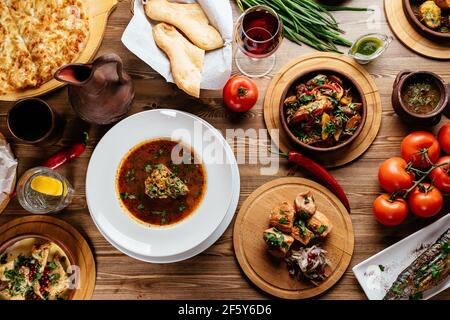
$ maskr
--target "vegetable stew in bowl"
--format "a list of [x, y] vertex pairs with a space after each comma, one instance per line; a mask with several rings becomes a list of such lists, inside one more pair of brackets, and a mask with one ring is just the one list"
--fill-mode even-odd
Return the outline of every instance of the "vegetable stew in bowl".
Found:
[[314, 151], [333, 151], [344, 147], [352, 142], [360, 133], [365, 123], [366, 117], [366, 102], [362, 91], [356, 83], [347, 76], [334, 70], [317, 70], [319, 71], [308, 72], [298, 78], [287, 91], [281, 104], [280, 115], [282, 124], [292, 141], [298, 146]]
[[[116, 189], [122, 205], [126, 212], [139, 222], [151, 226], [167, 226], [175, 224], [187, 218], [197, 209], [203, 198], [206, 188], [206, 176], [204, 168], [193, 149], [176, 141], [165, 139], [157, 139], [144, 142], [132, 149], [123, 159], [119, 167], [116, 178]], [[176, 157], [179, 161], [174, 162]]]

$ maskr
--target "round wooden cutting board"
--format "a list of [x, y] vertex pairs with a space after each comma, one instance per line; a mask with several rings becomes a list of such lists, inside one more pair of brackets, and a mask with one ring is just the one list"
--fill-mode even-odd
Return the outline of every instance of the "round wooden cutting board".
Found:
[[[354, 243], [354, 234], [351, 220], [347, 211], [340, 201], [326, 188], [310, 180], [290, 177], [277, 179], [265, 184], [252, 193], [243, 204], [237, 216], [234, 228], [233, 240], [236, 256], [243, 271], [252, 282], [261, 289], [270, 294], [284, 299], [304, 299], [316, 296], [331, 288], [342, 276], [348, 267], [353, 253]], [[297, 194], [306, 191], [311, 191], [315, 198], [318, 209], [326, 215], [333, 225], [333, 229], [321, 245], [328, 252], [327, 256], [331, 262], [332, 266], [327, 279], [322, 282], [318, 287], [306, 281], [299, 281], [290, 277], [286, 264], [283, 260], [272, 257], [268, 252], [266, 244], [263, 238], [263, 231], [269, 228], [269, 215], [271, 208], [278, 205], [283, 201], [293, 202]]]
[[417, 53], [430, 58], [439, 59], [450, 59], [450, 44], [447, 45], [429, 40], [416, 30], [411, 24], [403, 8], [403, 0], [385, 0], [384, 3], [385, 11], [388, 22], [392, 30], [398, 39], [407, 47]]
[[[88, 41], [85, 48], [74, 62], [75, 63], [87, 63], [95, 56], [102, 42], [108, 19], [109, 16], [116, 6], [117, 6], [118, 0], [83, 0], [86, 4], [89, 16], [89, 20], [90, 32]], [[64, 84], [54, 79], [53, 79], [39, 87], [19, 92], [9, 93], [5, 95], [0, 95], [0, 101], [16, 101], [24, 98], [40, 96], [48, 93], [65, 85]]]
[[367, 102], [367, 116], [365, 125], [361, 133], [351, 145], [342, 150], [325, 153], [306, 153], [326, 167], [338, 167], [350, 163], [362, 155], [371, 145], [378, 133], [381, 123], [382, 112], [381, 99], [378, 89], [374, 81], [368, 72], [361, 66], [351, 58], [332, 53], [314, 53], [299, 57], [284, 66], [271, 81], [268, 87], [264, 102], [264, 118], [266, 126], [273, 141], [281, 151], [288, 152], [295, 149], [289, 137], [282, 127], [280, 117], [280, 108], [285, 90], [297, 79], [299, 74], [303, 73], [307, 70], [318, 70], [322, 68], [330, 68], [338, 70], [354, 79], [360, 86], [363, 92]]
[[[2, 213], [8, 204], [10, 200], [9, 196], [7, 199], [6, 199], [2, 202], [0, 202], [0, 214]], [[10, 193], [12, 193], [15, 187], [15, 184], [17, 176], [17, 171], [15, 174], [14, 182], [11, 190]], [[6, 141], [6, 139], [0, 132], [0, 140]]]
[[76, 289], [72, 300], [90, 300], [94, 291], [96, 280], [96, 270], [94, 257], [88, 244], [81, 234], [77, 230], [67, 223], [63, 221], [50, 216], [34, 215], [13, 220], [5, 224], [0, 227], [0, 245], [17, 236], [30, 234], [37, 235], [41, 234], [58, 240], [65, 245], [72, 255], [75, 260], [70, 262], [79, 268], [80, 272], [80, 288]]

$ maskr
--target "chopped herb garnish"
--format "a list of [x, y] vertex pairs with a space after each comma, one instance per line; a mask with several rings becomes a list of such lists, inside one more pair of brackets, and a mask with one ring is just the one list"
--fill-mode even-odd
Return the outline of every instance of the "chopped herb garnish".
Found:
[[270, 247], [276, 248], [280, 248], [283, 246], [284, 238], [283, 234], [279, 231], [276, 229], [274, 229], [275, 233], [268, 232], [264, 233], [264, 239]]
[[317, 233], [320, 234], [324, 233], [327, 229], [327, 226], [323, 225], [319, 226], [317, 229]]
[[54, 269], [58, 266], [53, 262], [47, 262], [47, 267], [48, 267], [53, 270]]
[[307, 230], [305, 222], [301, 220], [299, 220], [295, 222], [295, 226], [299, 228], [300, 233], [302, 237], [306, 237], [307, 235]]
[[288, 220], [284, 217], [282, 217], [279, 219], [279, 223], [284, 225], [287, 224], [288, 224]]
[[384, 272], [385, 268], [385, 266], [384, 266], [380, 264], [381, 265], [378, 265], [379, 268], [381, 272]]
[[409, 297], [410, 300], [419, 300], [423, 299], [423, 295], [422, 292], [419, 292]]
[[182, 212], [186, 209], [186, 205], [184, 204], [180, 204], [178, 208], [178, 211], [181, 212]]
[[120, 195], [121, 199], [126, 200], [124, 199], [135, 200], [137, 198], [134, 194], [126, 192], [122, 193], [120, 193]]
[[141, 202], [139, 205], [138, 203], [137, 209], [140, 210], [144, 210], [145, 208], [145, 207]]
[[309, 204], [310, 202], [310, 198], [307, 196], [305, 196], [304, 201], [305, 204]]
[[131, 182], [135, 180], [136, 176], [135, 178], [135, 169], [133, 169], [135, 168], [131, 169], [126, 172], [125, 179], [127, 182]]
[[144, 170], [148, 173], [151, 173], [152, 171], [152, 166], [151, 164], [147, 164], [144, 166]]

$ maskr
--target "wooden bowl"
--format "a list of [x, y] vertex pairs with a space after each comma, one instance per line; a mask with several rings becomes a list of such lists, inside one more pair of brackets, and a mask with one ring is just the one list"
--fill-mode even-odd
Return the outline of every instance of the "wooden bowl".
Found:
[[[0, 255], [2, 254], [9, 248], [16, 243], [23, 240], [28, 239], [39, 239], [45, 241], [51, 242], [55, 244], [60, 247], [65, 254], [69, 260], [69, 265], [72, 265], [75, 260], [74, 257], [75, 256], [64, 243], [53, 237], [42, 234], [35, 234], [29, 233], [31, 234], [23, 234], [19, 236], [14, 237], [0, 244]], [[72, 300], [76, 290], [70, 289], [66, 300]]]
[[[352, 143], [359, 135], [361, 133], [366, 121], [367, 115], [367, 103], [363, 91], [357, 82], [351, 77], [344, 73], [332, 68], [321, 68], [319, 69], [314, 69], [306, 70], [300, 74], [299, 74], [297, 78], [288, 84], [282, 96], [280, 104], [280, 118], [282, 126], [295, 146], [301, 148], [314, 152], [330, 152], [344, 149]], [[287, 120], [285, 116], [285, 106], [284, 102], [288, 95], [292, 94], [297, 84], [302, 81], [306, 81], [312, 78], [316, 75], [321, 73], [327, 75], [334, 75], [340, 78], [344, 83], [344, 87], [348, 87], [349, 84], [353, 89], [353, 91], [356, 95], [354, 100], [362, 103], [362, 113], [361, 111], [362, 121], [358, 128], [355, 132], [354, 135], [344, 142], [335, 146], [326, 148], [324, 147], [317, 147], [306, 144], [300, 141], [292, 132], [287, 123]]]
[[[391, 99], [394, 110], [404, 122], [412, 125], [429, 126], [434, 126], [440, 122], [443, 113], [449, 104], [450, 96], [450, 90], [445, 83], [443, 79], [436, 74], [431, 72], [423, 71], [413, 72], [405, 69], [398, 74], [393, 86], [392, 98]], [[405, 86], [413, 80], [427, 82], [433, 82], [440, 91], [440, 100], [437, 106], [432, 112], [425, 114], [418, 114], [410, 111], [403, 101], [402, 96], [402, 92]]]
[[406, 15], [412, 26], [420, 33], [427, 38], [428, 38], [437, 42], [446, 42], [450, 41], [450, 33], [444, 33], [436, 31], [430, 28], [421, 22], [415, 14], [416, 10], [417, 10], [421, 3], [425, 2], [425, 0], [420, 2], [416, 0], [403, 0], [403, 7]]

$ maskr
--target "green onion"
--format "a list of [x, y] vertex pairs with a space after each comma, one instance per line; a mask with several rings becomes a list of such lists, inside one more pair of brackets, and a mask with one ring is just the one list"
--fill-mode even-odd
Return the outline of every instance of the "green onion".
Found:
[[349, 47], [353, 44], [348, 40], [341, 36], [345, 32], [339, 28], [339, 25], [330, 11], [340, 11], [344, 10], [351, 11], [368, 11], [372, 9], [341, 6], [331, 6], [319, 4], [312, 0], [236, 0], [237, 4], [241, 11], [257, 5], [265, 5], [276, 11], [283, 23], [285, 37], [299, 45], [306, 44], [320, 51], [342, 52], [338, 49], [337, 45], [341, 45]]

